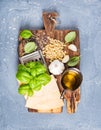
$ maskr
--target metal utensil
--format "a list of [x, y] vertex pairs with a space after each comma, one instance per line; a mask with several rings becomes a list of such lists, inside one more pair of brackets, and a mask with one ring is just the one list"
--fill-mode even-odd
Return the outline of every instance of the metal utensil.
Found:
[[38, 50], [30, 54], [25, 55], [21, 57], [19, 57], [20, 62], [22, 63], [20, 64], [24, 64], [31, 61], [39, 61], [47, 67], [47, 65], [44, 58], [42, 54], [42, 51], [40, 50]]
[[[63, 74], [61, 79], [61, 84], [64, 89], [64, 90], [62, 91], [62, 93], [60, 97], [62, 99], [64, 98], [64, 95], [65, 95], [66, 91], [70, 90], [69, 91], [72, 91], [72, 92], [79, 88], [81, 84], [83, 79], [83, 76], [79, 69], [76, 68], [70, 68], [68, 69]], [[75, 79], [75, 84], [74, 83], [72, 88], [69, 87], [69, 86], [65, 86], [63, 82], [64, 75], [65, 76], [65, 80], [66, 80], [66, 78], [68, 78], [69, 72], [72, 72], [75, 73], [76, 76], [73, 77], [71, 77]], [[72, 79], [71, 78], [67, 80], [67, 84], [69, 85], [71, 81], [71, 86], [72, 86]], [[68, 84], [69, 81], [69, 84]], [[65, 75], [67, 75], [65, 76]], [[67, 76], [67, 77], [66, 76]]]

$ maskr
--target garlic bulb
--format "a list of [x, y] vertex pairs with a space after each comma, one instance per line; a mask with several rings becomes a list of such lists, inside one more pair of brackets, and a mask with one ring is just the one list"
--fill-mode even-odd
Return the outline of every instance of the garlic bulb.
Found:
[[77, 51], [77, 47], [73, 44], [71, 44], [68, 46], [68, 50], [69, 49], [75, 52]]
[[58, 60], [55, 60], [52, 62], [51, 63], [49, 66], [49, 71], [54, 75], [58, 75], [62, 73], [65, 68], [63, 63]]

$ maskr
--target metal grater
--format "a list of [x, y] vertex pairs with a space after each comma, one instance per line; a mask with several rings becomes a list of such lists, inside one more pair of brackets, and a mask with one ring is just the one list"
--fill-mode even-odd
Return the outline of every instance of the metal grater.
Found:
[[47, 65], [44, 58], [42, 54], [42, 52], [43, 51], [39, 50], [37, 51], [36, 51], [30, 54], [28, 54], [19, 58], [19, 59], [22, 65], [23, 64], [24, 64], [31, 61], [39, 61], [47, 67]]

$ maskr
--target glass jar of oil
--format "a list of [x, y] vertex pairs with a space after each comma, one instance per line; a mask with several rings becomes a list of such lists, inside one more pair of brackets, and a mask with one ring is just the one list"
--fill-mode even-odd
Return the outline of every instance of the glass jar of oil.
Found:
[[73, 91], [76, 90], [79, 86], [80, 88], [80, 85], [82, 81], [82, 75], [79, 69], [75, 68], [68, 68], [70, 69], [66, 70], [62, 76], [61, 83], [64, 89], [68, 89]]

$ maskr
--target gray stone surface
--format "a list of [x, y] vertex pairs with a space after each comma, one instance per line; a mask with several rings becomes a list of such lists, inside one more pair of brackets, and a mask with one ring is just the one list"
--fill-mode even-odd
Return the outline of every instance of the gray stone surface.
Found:
[[[7, 0], [0, 0], [0, 130], [101, 130], [101, 1], [99, 0]], [[54, 10], [58, 11], [60, 15], [59, 20], [60, 23], [57, 27], [57, 29], [79, 28], [80, 32], [81, 56], [81, 70], [84, 76], [84, 79], [82, 84], [81, 97], [81, 101], [79, 105], [78, 110], [75, 114], [71, 115], [66, 113], [66, 108], [63, 109], [63, 113], [59, 114], [36, 114], [28, 113], [24, 106], [25, 104], [24, 98], [17, 93], [18, 85], [15, 76], [17, 70], [18, 58], [17, 52], [18, 42], [18, 36], [19, 30], [24, 28], [33, 29], [40, 29], [43, 27], [42, 14], [43, 10]]]

